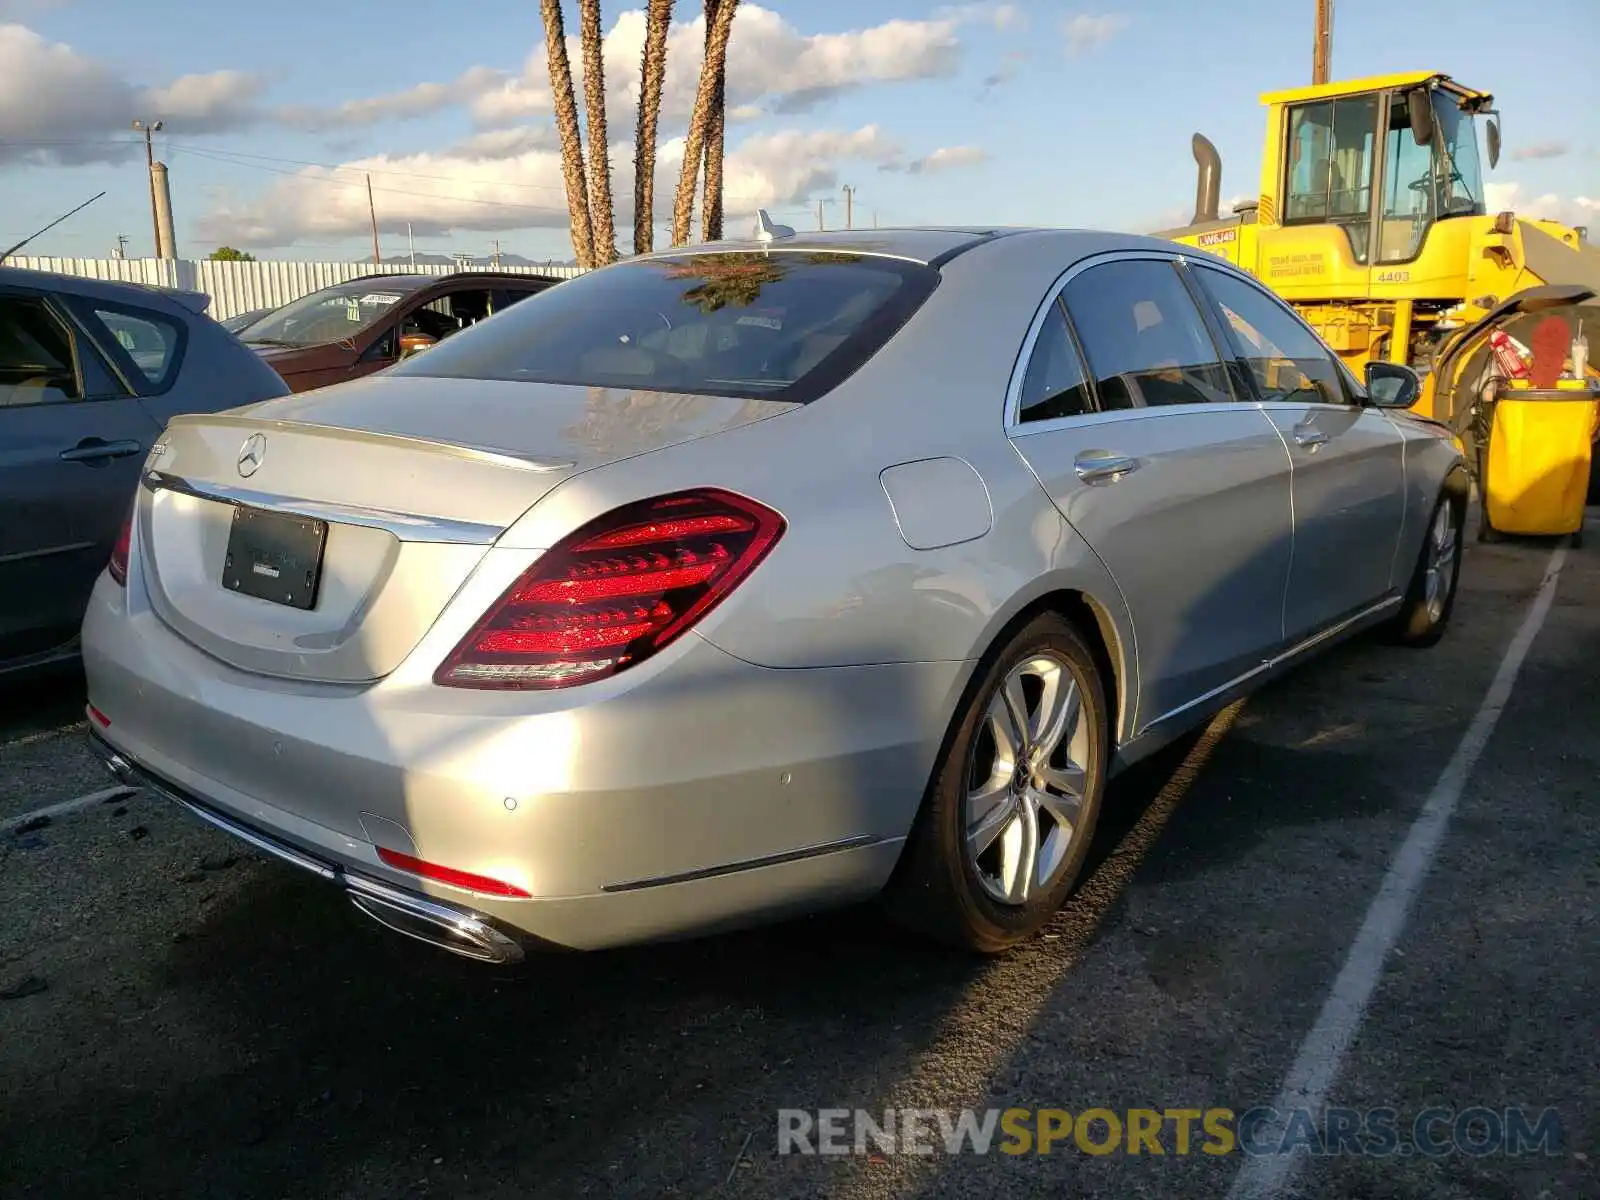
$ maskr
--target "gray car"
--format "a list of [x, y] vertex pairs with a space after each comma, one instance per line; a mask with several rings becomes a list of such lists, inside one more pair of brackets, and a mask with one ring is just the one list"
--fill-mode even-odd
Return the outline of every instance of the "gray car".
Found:
[[1378, 363], [1363, 383], [1275, 296], [1225, 263], [1151, 238], [1070, 231], [925, 228], [796, 235], [763, 219], [758, 238], [650, 255], [579, 276], [380, 376], [216, 416], [177, 418], [146, 467], [128, 552], [99, 583], [84, 628], [92, 738], [118, 777], [150, 785], [218, 826], [341, 887], [362, 911], [397, 930], [475, 958], [511, 962], [542, 943], [584, 949], [709, 932], [878, 895], [906, 924], [961, 947], [996, 953], [1038, 931], [1080, 876], [1108, 777], [1306, 656], [1370, 626], [1417, 645], [1442, 635], [1456, 591], [1467, 475], [1447, 431], [1406, 411], [1418, 384], [1409, 368]]
[[104, 570], [133, 500], [142, 461], [170, 417], [180, 412], [203, 412], [284, 395], [289, 389], [257, 356], [203, 314], [210, 298], [201, 294], [0, 267], [0, 680], [71, 659], [91, 589]]

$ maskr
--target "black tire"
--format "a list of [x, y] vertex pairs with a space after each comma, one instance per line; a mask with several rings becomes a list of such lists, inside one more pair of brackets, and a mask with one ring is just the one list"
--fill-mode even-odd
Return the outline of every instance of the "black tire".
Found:
[[[1004, 952], [1033, 936], [1058, 910], [1083, 870], [1102, 802], [1110, 747], [1106, 692], [1095, 657], [1074, 625], [1059, 614], [1047, 612], [1032, 618], [986, 657], [957, 712], [900, 861], [881, 901], [895, 921], [935, 940], [988, 955]], [[1012, 803], [1016, 814], [996, 824], [1009, 833], [1012, 821], [1019, 821], [1017, 837], [1027, 828], [1026, 806], [1032, 805], [1034, 838], [1047, 868], [1047, 883], [1019, 903], [1001, 903], [988, 889], [997, 882], [978, 864], [1003, 851], [1008, 838], [1003, 834], [975, 862], [967, 843], [969, 782], [976, 768], [990, 784], [1008, 773], [987, 715], [1008, 679], [1047, 659], [1071, 678], [1079, 696], [1079, 725], [1061, 743], [1083, 769], [1081, 791], [1064, 845], [1049, 839], [1061, 830], [1052, 807], [1032, 804], [1039, 791], [1020, 782], [1015, 789], [995, 788], [1007, 796], [991, 810], [1000, 818], [1002, 805]], [[1029, 689], [1029, 707], [1046, 692], [1036, 675], [1037, 692]], [[1060, 793], [1046, 791], [1055, 806], [1065, 805]], [[1010, 778], [1027, 780], [1028, 771], [1019, 769]], [[1030, 870], [1028, 877], [1037, 885], [1039, 874]], [[1053, 753], [1051, 763], [1066, 761]]]
[[[1388, 626], [1389, 639], [1401, 645], [1423, 648], [1433, 646], [1444, 636], [1458, 592], [1467, 498], [1459, 491], [1448, 487], [1441, 493], [1430, 515], [1416, 563], [1401, 609]], [[1442, 591], [1429, 595], [1430, 568], [1441, 568], [1439, 534], [1441, 514], [1451, 513], [1449, 534], [1450, 556]], [[1480, 541], [1489, 527], [1486, 516], [1480, 525]]]

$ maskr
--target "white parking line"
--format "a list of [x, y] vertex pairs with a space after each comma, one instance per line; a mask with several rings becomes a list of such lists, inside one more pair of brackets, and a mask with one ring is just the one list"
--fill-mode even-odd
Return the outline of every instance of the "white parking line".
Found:
[[[1273, 1106], [1280, 1121], [1267, 1127], [1279, 1133], [1283, 1116], [1297, 1109], [1320, 1110], [1361, 1025], [1368, 1002], [1381, 975], [1385, 959], [1396, 944], [1469, 777], [1504, 710], [1521, 667], [1550, 610], [1566, 554], [1564, 545], [1553, 553], [1537, 595], [1506, 652], [1482, 704], [1395, 856], [1314, 1026], [1302, 1044]], [[1227, 1195], [1227, 1200], [1266, 1200], [1281, 1194], [1300, 1166], [1304, 1156], [1275, 1153], [1247, 1158]]]
[[118, 798], [134, 794], [139, 789], [125, 786], [112, 787], [47, 806], [13, 817], [0, 820], [0, 836], [39, 818], [52, 818], [78, 811]]

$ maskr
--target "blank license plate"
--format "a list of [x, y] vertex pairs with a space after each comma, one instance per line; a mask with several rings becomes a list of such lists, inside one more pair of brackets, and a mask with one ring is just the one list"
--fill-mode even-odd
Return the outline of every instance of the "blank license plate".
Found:
[[224, 588], [305, 611], [315, 607], [327, 533], [326, 521], [240, 506], [234, 507], [222, 580]]

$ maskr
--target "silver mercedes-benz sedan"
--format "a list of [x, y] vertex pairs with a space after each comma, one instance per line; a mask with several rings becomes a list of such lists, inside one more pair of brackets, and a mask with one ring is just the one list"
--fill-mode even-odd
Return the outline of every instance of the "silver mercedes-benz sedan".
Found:
[[146, 463], [127, 533], [96, 589], [83, 631], [93, 739], [116, 775], [152, 788], [260, 849], [327, 878], [377, 921], [455, 952], [504, 963], [540, 945], [587, 949], [693, 935], [875, 896], [908, 925], [967, 949], [1000, 952], [1040, 929], [1080, 875], [1109, 776], [1309, 654], [1372, 625], [1411, 645], [1438, 640], [1455, 596], [1468, 475], [1446, 430], [1409, 413], [1419, 382], [1408, 368], [1377, 363], [1358, 381], [1288, 306], [1225, 262], [1146, 237], [1055, 230], [921, 228], [798, 235], [761, 217], [754, 237], [638, 258], [561, 283], [383, 375], [215, 415], [176, 418]]

